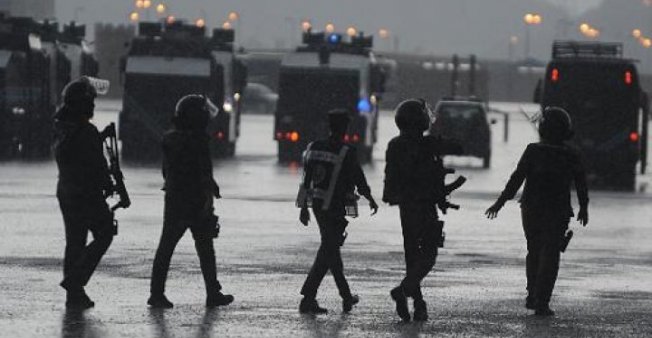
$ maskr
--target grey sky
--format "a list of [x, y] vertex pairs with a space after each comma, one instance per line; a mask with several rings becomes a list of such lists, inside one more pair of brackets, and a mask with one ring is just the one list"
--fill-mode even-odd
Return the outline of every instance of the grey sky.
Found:
[[[518, 36], [519, 44], [514, 49], [516, 57], [523, 57], [525, 26], [522, 20], [523, 14], [531, 10], [543, 13], [544, 25], [530, 28], [532, 54], [539, 57], [545, 57], [549, 54], [550, 44], [555, 38], [575, 38], [578, 15], [600, 4], [601, 0], [374, 0], [221, 0], [164, 0], [169, 7], [171, 13], [180, 18], [194, 19], [205, 16], [209, 26], [221, 25], [229, 11], [234, 10], [241, 14], [240, 37], [246, 47], [265, 47], [286, 46], [289, 38], [298, 39], [300, 21], [305, 18], [311, 19], [317, 28], [321, 28], [326, 22], [331, 21], [341, 30], [352, 24], [366, 32], [375, 33], [381, 27], [387, 27], [393, 35], [398, 37], [401, 51], [444, 54], [458, 53], [462, 54], [475, 53], [482, 57], [503, 58], [507, 56], [509, 36]], [[127, 23], [128, 13], [134, 9], [134, 0], [57, 0], [57, 17], [63, 21], [72, 20], [77, 13], [79, 21], [90, 23], [99, 22]], [[377, 41], [376, 46], [382, 49], [391, 47], [390, 41]], [[157, 17], [152, 9], [149, 14], [150, 20]], [[618, 0], [626, 3], [640, 0]]]

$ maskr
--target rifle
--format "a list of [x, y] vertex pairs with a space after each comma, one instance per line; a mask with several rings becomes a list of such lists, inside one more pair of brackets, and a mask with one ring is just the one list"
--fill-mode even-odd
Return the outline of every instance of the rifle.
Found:
[[[448, 184], [443, 183], [443, 195], [438, 203], [438, 205], [443, 214], [446, 214], [448, 209], [460, 210], [460, 206], [456, 204], [450, 203], [448, 199], [451, 193], [456, 190], [460, 188], [466, 181], [466, 177], [462, 176], [458, 176], [452, 183]], [[449, 174], [454, 174], [456, 170], [448, 168], [444, 168], [444, 177]]]
[[[446, 214], [448, 209], [460, 210], [460, 206], [449, 201], [449, 197], [451, 193], [461, 187], [467, 180], [465, 176], [458, 176], [451, 184], [445, 184], [445, 179], [446, 175], [455, 173], [455, 169], [445, 168], [444, 169], [442, 180], [442, 195], [437, 203], [437, 205], [444, 215]], [[434, 225], [434, 240], [437, 247], [444, 247], [445, 237], [445, 233], [443, 230], [444, 226], [444, 222], [440, 220], [437, 220]]]
[[109, 171], [114, 183], [113, 189], [115, 193], [117, 193], [119, 197], [119, 201], [109, 209], [113, 212], [119, 208], [128, 208], [131, 204], [128, 192], [124, 183], [124, 176], [120, 168], [119, 155], [119, 151], [117, 141], [115, 123], [111, 123], [101, 132], [106, 152], [109, 158]]

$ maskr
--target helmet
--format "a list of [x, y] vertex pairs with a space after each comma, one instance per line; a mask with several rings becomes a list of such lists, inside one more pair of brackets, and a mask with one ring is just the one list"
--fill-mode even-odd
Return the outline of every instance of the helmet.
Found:
[[177, 127], [184, 129], [202, 129], [206, 128], [209, 119], [217, 115], [217, 108], [205, 95], [191, 94], [183, 97], [177, 102], [175, 110], [174, 121]]
[[62, 93], [64, 104], [69, 105], [74, 105], [87, 102], [94, 100], [97, 96], [97, 92], [95, 88], [91, 83], [87, 77], [82, 77], [78, 79], [67, 84], [64, 88]]
[[559, 107], [546, 107], [541, 114], [538, 125], [538, 131], [541, 138], [547, 140], [555, 142], [562, 142], [572, 138], [573, 134], [572, 127], [572, 122], [570, 116], [567, 111]]
[[434, 115], [428, 104], [424, 99], [418, 98], [408, 99], [399, 103], [396, 109], [395, 122], [397, 126], [400, 130], [417, 130], [422, 132], [429, 129], [430, 124], [434, 122]]

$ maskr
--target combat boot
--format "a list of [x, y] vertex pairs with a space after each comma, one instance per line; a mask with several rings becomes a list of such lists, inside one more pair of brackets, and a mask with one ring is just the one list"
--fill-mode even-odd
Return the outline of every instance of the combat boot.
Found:
[[303, 314], [325, 314], [329, 311], [328, 310], [320, 307], [316, 299], [304, 297], [301, 301], [300, 304], [299, 308], [299, 312]]
[[209, 295], [206, 300], [206, 306], [208, 307], [212, 307], [223, 306], [228, 305], [234, 301], [234, 297], [231, 295], [226, 295], [220, 292], [218, 292], [215, 294]]
[[396, 303], [396, 311], [399, 316], [403, 321], [408, 322], [411, 320], [408, 306], [407, 302], [407, 298], [401, 286], [400, 286], [391, 290], [390, 294], [392, 298]]
[[414, 313], [413, 317], [414, 321], [424, 321], [428, 320], [427, 304], [426, 303], [423, 299], [415, 299], [414, 302]]
[[555, 314], [555, 312], [546, 304], [547, 305], [543, 305], [537, 306], [537, 308], [535, 310], [535, 315], [544, 317], [545, 316], [554, 316]]
[[346, 299], [343, 299], [342, 304], [343, 311], [344, 313], [348, 313], [352, 310], [353, 306], [359, 303], [359, 296], [357, 295], [353, 295]]
[[65, 304], [67, 308], [82, 309], [86, 309], [94, 307], [94, 303], [88, 296], [82, 288], [81, 290], [71, 291], [67, 292], [66, 300]]
[[151, 295], [147, 302], [147, 304], [151, 306], [153, 308], [160, 308], [164, 309], [169, 308], [173, 308], [173, 303], [167, 299], [165, 295], [161, 294], [162, 295]]

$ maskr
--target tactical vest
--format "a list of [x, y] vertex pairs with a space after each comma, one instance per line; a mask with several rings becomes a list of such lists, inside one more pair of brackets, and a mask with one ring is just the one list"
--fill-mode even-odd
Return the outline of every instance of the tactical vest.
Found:
[[[303, 155], [304, 169], [304, 176], [299, 191], [297, 198], [297, 207], [301, 207], [304, 202], [311, 208], [316, 200], [320, 202], [322, 210], [326, 211], [331, 207], [336, 187], [345, 159], [350, 148], [344, 144], [337, 153], [332, 152], [325, 150], [316, 150], [312, 149], [313, 143], [310, 143]], [[347, 216], [357, 217], [357, 199], [354, 194], [353, 196], [347, 196], [345, 203], [346, 212]], [[309, 166], [312, 173], [310, 181], [306, 182], [307, 178], [305, 172]]]

